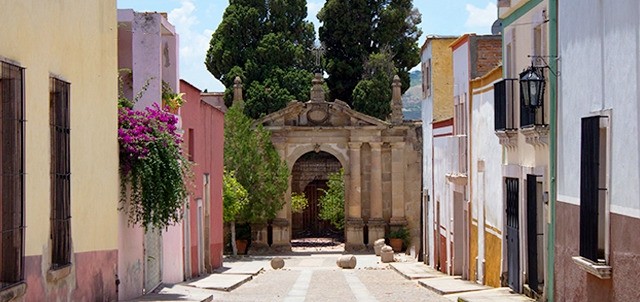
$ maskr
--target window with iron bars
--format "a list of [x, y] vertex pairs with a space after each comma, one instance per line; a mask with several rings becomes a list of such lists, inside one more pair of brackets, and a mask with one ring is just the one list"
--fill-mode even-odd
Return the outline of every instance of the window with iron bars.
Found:
[[70, 214], [70, 127], [70, 84], [64, 81], [54, 78], [50, 78], [50, 113], [51, 135], [51, 213], [52, 265], [52, 269], [56, 269], [64, 267], [70, 264], [71, 249]]
[[24, 164], [24, 108], [25, 104], [24, 95], [24, 68], [5, 62], [0, 62], [0, 162], [2, 166], [2, 171], [0, 185], [0, 228], [1, 233], [0, 242], [0, 289], [6, 288], [20, 282], [24, 279]]
[[582, 117], [581, 142], [580, 181], [580, 256], [588, 259], [595, 263], [606, 263], [606, 252], [605, 239], [607, 235], [606, 228], [607, 189], [608, 185], [607, 177], [609, 170], [607, 163], [608, 141], [607, 125], [609, 117], [603, 116]]

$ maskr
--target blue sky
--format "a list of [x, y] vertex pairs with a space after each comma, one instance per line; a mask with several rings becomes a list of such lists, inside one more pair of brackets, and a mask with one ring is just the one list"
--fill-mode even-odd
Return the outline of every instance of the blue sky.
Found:
[[[180, 77], [202, 90], [207, 89], [211, 91], [224, 91], [224, 86], [205, 69], [204, 60], [211, 36], [220, 22], [224, 11], [228, 4], [228, 0], [117, 0], [117, 8], [122, 9], [130, 8], [139, 11], [150, 11], [167, 12], [171, 23], [175, 26], [180, 38]], [[490, 33], [490, 27], [497, 17], [497, 11], [495, 0], [414, 0], [414, 5], [422, 14], [422, 22], [420, 26], [424, 32], [418, 43], [421, 47], [427, 34], [450, 35], [457, 35], [465, 33], [472, 33], [485, 34]], [[309, 15], [308, 19], [315, 23], [317, 33], [319, 24], [315, 16], [326, 0], [307, 0]]]

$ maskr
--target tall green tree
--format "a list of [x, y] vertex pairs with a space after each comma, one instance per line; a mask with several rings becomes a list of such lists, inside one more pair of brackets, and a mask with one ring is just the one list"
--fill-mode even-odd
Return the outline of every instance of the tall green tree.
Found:
[[319, 218], [330, 221], [334, 227], [340, 230], [344, 229], [344, 215], [345, 211], [344, 206], [344, 202], [345, 198], [344, 193], [344, 172], [342, 168], [341, 171], [329, 174], [329, 179], [327, 183], [328, 188], [327, 190], [323, 190], [325, 194], [319, 199]]
[[392, 88], [391, 86], [393, 75], [397, 73], [397, 68], [395, 68], [391, 53], [387, 49], [383, 49], [380, 53], [374, 53], [370, 55], [368, 60], [365, 62], [364, 67], [363, 79], [357, 84], [353, 92], [353, 105], [354, 109], [371, 116], [384, 120], [391, 114], [391, 108], [390, 103], [392, 95]]
[[223, 218], [224, 222], [229, 223], [230, 227], [232, 251], [233, 255], [237, 255], [236, 236], [236, 222], [239, 216], [242, 212], [249, 201], [248, 198], [248, 193], [244, 187], [237, 181], [233, 172], [229, 172], [225, 169], [223, 176]]
[[409, 70], [419, 63], [419, 49], [417, 43], [422, 31], [417, 27], [421, 20], [421, 14], [412, 6], [412, 0], [327, 0], [317, 17], [323, 23], [319, 30], [320, 39], [326, 48], [325, 59], [327, 72], [330, 76], [327, 80], [332, 100], [336, 98], [353, 105], [352, 93], [358, 83], [363, 78], [364, 64], [371, 54], [380, 52], [384, 48], [388, 49], [392, 55], [392, 60], [402, 81], [403, 92], [409, 88]]
[[271, 141], [270, 132], [266, 130], [260, 125], [254, 127], [252, 119], [246, 116], [243, 112], [242, 106], [234, 105], [225, 113], [225, 126], [224, 159], [225, 169], [234, 173], [236, 179], [244, 188], [248, 188], [248, 202], [236, 216], [236, 222], [247, 223], [260, 223], [275, 218], [276, 214], [284, 205], [284, 194], [288, 187], [289, 170], [285, 162], [281, 160]]
[[233, 79], [237, 76], [241, 77], [246, 88], [244, 99], [246, 103], [245, 113], [254, 119], [285, 107], [288, 102], [294, 99], [307, 100], [309, 96], [314, 61], [311, 52], [315, 38], [315, 31], [312, 23], [305, 20], [307, 15], [306, 0], [230, 0], [230, 4], [225, 10], [222, 21], [212, 36], [205, 61], [207, 69], [226, 86], [225, 99], [227, 105], [231, 106], [231, 90], [233, 86]]

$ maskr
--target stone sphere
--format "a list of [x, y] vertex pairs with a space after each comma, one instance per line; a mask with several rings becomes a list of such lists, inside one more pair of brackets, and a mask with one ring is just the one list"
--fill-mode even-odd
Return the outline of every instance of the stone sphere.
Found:
[[279, 257], [276, 257], [272, 259], [270, 263], [272, 268], [278, 270], [276, 269], [280, 269], [284, 267], [285, 263], [283, 259]]

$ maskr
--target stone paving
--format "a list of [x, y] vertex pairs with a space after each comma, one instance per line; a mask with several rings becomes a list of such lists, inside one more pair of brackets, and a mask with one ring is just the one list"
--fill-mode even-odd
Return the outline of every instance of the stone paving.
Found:
[[295, 248], [291, 254], [277, 256], [285, 260], [284, 268], [276, 270], [270, 267], [270, 260], [275, 256], [259, 256], [227, 257], [222, 268], [209, 276], [179, 284], [166, 286], [135, 301], [276, 301], [293, 302], [338, 301], [342, 302], [359, 301], [409, 301], [413, 302], [428, 301], [442, 302], [449, 301], [483, 302], [487, 301], [512, 302], [534, 301], [505, 288], [492, 288], [443, 274], [404, 254], [395, 254], [396, 263], [382, 263], [379, 257], [372, 254], [356, 254], [357, 263], [355, 269], [340, 269], [335, 262], [342, 255], [341, 246], [330, 246], [319, 247], [303, 246]]

